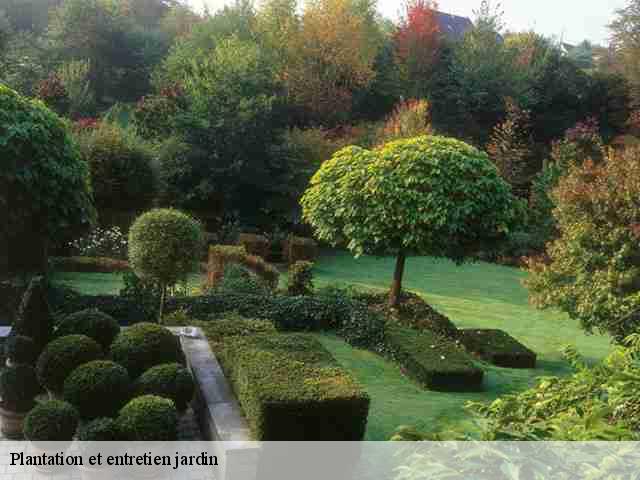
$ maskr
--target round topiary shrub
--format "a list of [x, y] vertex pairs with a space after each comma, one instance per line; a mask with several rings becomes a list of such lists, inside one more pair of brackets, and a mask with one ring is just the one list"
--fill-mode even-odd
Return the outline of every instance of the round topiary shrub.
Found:
[[131, 390], [131, 384], [127, 370], [122, 366], [112, 361], [96, 360], [80, 366], [73, 371], [64, 382], [64, 399], [75, 406], [78, 410], [81, 417], [87, 419], [91, 419], [99, 417], [111, 417], [116, 415], [129, 398]]
[[48, 400], [38, 405], [29, 413], [25, 419], [24, 428], [24, 434], [27, 439], [33, 441], [51, 442], [56, 441], [71, 441], [78, 425], [78, 413], [72, 405], [66, 402], [58, 400]]
[[137, 394], [142, 395], [150, 394], [168, 398], [174, 401], [178, 411], [182, 411], [186, 409], [194, 394], [195, 386], [192, 376], [188, 369], [177, 363], [159, 365], [148, 370], [138, 379], [136, 387]]
[[43, 271], [46, 267], [46, 239], [61, 239], [74, 235], [90, 225], [95, 219], [95, 211], [92, 205], [88, 167], [81, 158], [79, 150], [70, 137], [64, 121], [42, 103], [22, 96], [4, 85], [0, 85], [0, 124], [2, 128], [0, 147], [0, 184], [10, 206], [3, 217], [3, 234], [7, 233], [10, 256], [8, 267], [10, 272]]
[[33, 365], [37, 359], [38, 355], [38, 351], [37, 346], [31, 337], [20, 335], [15, 335], [8, 338], [5, 344], [5, 354], [6, 356], [12, 364], [24, 364]]
[[40, 391], [40, 386], [37, 380], [35, 369], [31, 365], [19, 364], [4, 369], [0, 375], [0, 395], [2, 399], [1, 405], [5, 409], [14, 412], [22, 413], [27, 412], [32, 409], [35, 403], [35, 398]]
[[36, 368], [39, 381], [48, 391], [55, 393], [61, 393], [63, 389], [64, 383], [69, 374], [79, 366], [88, 362], [99, 359], [103, 357], [103, 353], [99, 344], [89, 337], [82, 335], [69, 335], [57, 339], [49, 343], [38, 359]]
[[91, 338], [100, 344], [106, 351], [109, 347], [120, 331], [120, 327], [117, 321], [112, 317], [104, 313], [97, 309], [88, 309], [71, 314], [67, 317], [58, 325], [57, 332], [58, 336], [63, 336], [76, 334], [85, 335]]
[[132, 400], [121, 410], [117, 420], [117, 426], [124, 439], [130, 441], [175, 441], [177, 437], [177, 412], [173, 401], [162, 397], [151, 395], [145, 395]]
[[149, 323], [139, 323], [121, 332], [112, 344], [110, 352], [113, 360], [126, 368], [133, 380], [150, 368], [161, 364], [178, 362], [181, 358], [181, 350], [178, 339], [168, 330], [158, 325]]
[[161, 286], [162, 294], [160, 302], [159, 319], [162, 317], [166, 288], [186, 280], [188, 275], [197, 270], [202, 250], [204, 238], [202, 227], [198, 221], [183, 212], [171, 209], [156, 209], [143, 214], [135, 221], [130, 230], [129, 237], [129, 262], [135, 273], [143, 280], [151, 280]]
[[121, 440], [122, 438], [118, 428], [116, 420], [112, 418], [97, 418], [82, 425], [78, 429], [77, 440], [81, 442], [91, 442], [114, 441]]

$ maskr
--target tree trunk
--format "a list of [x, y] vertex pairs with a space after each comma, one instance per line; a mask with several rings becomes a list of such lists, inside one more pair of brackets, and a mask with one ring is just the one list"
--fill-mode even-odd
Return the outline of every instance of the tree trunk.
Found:
[[162, 320], [164, 311], [164, 307], [166, 298], [167, 286], [164, 284], [162, 284], [161, 289], [161, 293], [160, 306], [159, 311], [158, 324], [162, 324]]
[[401, 294], [402, 290], [402, 282], [404, 271], [406, 256], [404, 252], [400, 251], [397, 256], [396, 263], [392, 285], [391, 286], [389, 302], [390, 306], [395, 307], [399, 304]]

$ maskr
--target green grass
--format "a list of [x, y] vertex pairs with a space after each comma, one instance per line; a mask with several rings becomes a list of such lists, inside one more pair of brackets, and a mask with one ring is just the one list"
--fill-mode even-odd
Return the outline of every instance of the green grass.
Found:
[[[527, 274], [516, 269], [481, 263], [457, 267], [454, 263], [422, 257], [408, 259], [403, 287], [421, 295], [438, 310], [447, 315], [461, 328], [495, 328], [504, 330], [538, 354], [538, 368], [531, 370], [505, 369], [483, 364], [485, 371], [485, 391], [476, 393], [448, 393], [425, 391], [402, 374], [398, 366], [372, 353], [352, 348], [337, 337], [319, 333], [318, 338], [342, 366], [349, 369], [368, 391], [372, 399], [367, 434], [369, 440], [387, 440], [399, 425], [413, 425], [424, 431], [437, 431], [445, 429], [468, 431], [475, 428], [472, 419], [464, 409], [466, 400], [489, 401], [505, 393], [519, 391], [535, 383], [536, 377], [547, 375], [561, 375], [569, 372], [560, 351], [565, 344], [573, 344], [590, 361], [595, 362], [603, 358], [610, 350], [609, 339], [600, 335], [586, 336], [576, 322], [557, 312], [537, 310], [528, 304], [526, 289], [520, 284]], [[316, 285], [336, 284], [354, 284], [369, 288], [387, 288], [392, 278], [394, 260], [365, 257], [356, 260], [346, 253], [324, 254], [315, 267]], [[118, 292], [121, 282], [118, 275], [92, 274], [61, 274], [58, 279], [89, 294]]]

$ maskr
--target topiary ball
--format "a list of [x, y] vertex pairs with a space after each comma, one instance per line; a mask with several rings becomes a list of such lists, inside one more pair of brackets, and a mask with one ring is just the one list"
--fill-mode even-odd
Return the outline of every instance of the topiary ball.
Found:
[[194, 381], [191, 374], [188, 369], [177, 363], [157, 365], [143, 373], [136, 383], [136, 391], [138, 395], [153, 394], [173, 400], [178, 411], [184, 411], [193, 397], [195, 389]]
[[124, 439], [130, 441], [175, 441], [177, 437], [177, 412], [173, 401], [162, 397], [151, 395], [145, 395], [132, 400], [121, 410], [117, 420], [117, 426]]
[[93, 339], [101, 345], [106, 351], [120, 331], [120, 327], [117, 321], [112, 317], [104, 313], [97, 309], [87, 309], [72, 314], [63, 319], [58, 326], [57, 333], [59, 336], [63, 336], [76, 334], [85, 335]]
[[40, 386], [38, 382], [35, 370], [31, 365], [23, 364], [19, 364], [3, 369], [0, 375], [0, 395], [2, 399], [1, 403], [4, 408], [11, 411], [21, 413], [27, 412], [33, 408], [35, 402], [35, 398], [40, 391]]
[[57, 339], [49, 343], [38, 359], [36, 367], [37, 374], [41, 385], [51, 392], [56, 393], [61, 393], [66, 379], [77, 367], [88, 362], [102, 358], [103, 354], [101, 347], [95, 340], [83, 335], [69, 335]]
[[32, 365], [36, 362], [38, 355], [38, 349], [36, 344], [31, 337], [20, 335], [15, 335], [8, 338], [5, 344], [5, 356], [14, 364], [25, 364]]
[[127, 370], [123, 366], [111, 361], [97, 360], [82, 365], [75, 369], [66, 379], [64, 383], [64, 399], [75, 406], [78, 410], [81, 418], [87, 419], [116, 416], [118, 412], [127, 401], [131, 391], [131, 384]]
[[27, 440], [48, 442], [57, 441], [71, 441], [75, 433], [78, 423], [78, 413], [74, 407], [67, 402], [56, 400], [48, 400], [36, 406], [27, 416], [24, 423], [24, 433]]
[[112, 418], [97, 418], [80, 426], [78, 430], [77, 440], [81, 442], [91, 442], [114, 441], [121, 440], [122, 438], [118, 428], [116, 420]]
[[139, 377], [143, 372], [154, 366], [161, 364], [178, 362], [181, 358], [181, 350], [178, 339], [168, 330], [158, 325], [149, 323], [139, 323], [121, 332], [111, 346], [111, 356], [114, 361], [124, 366], [132, 379]]

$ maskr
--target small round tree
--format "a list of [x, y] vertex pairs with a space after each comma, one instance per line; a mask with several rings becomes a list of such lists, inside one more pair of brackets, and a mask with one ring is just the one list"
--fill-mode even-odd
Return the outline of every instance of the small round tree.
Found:
[[425, 255], [451, 259], [459, 263], [473, 258], [474, 253], [489, 247], [506, 232], [514, 218], [514, 200], [510, 190], [486, 155], [475, 148], [457, 140], [438, 136], [422, 136], [390, 143], [374, 151], [351, 146], [338, 151], [314, 176], [302, 200], [304, 219], [313, 225], [317, 237], [334, 245], [343, 244], [356, 255], [392, 255], [396, 257], [396, 266], [389, 299], [392, 306], [396, 306], [400, 297], [406, 256]]
[[167, 289], [180, 281], [186, 281], [188, 275], [197, 269], [198, 262], [202, 253], [204, 235], [200, 224], [192, 217], [182, 212], [171, 209], [156, 209], [143, 214], [135, 221], [130, 230], [129, 237], [129, 261], [136, 274], [143, 279], [148, 279], [160, 285], [162, 293], [160, 303], [159, 319], [162, 318]]
[[2, 267], [12, 273], [42, 271], [46, 269], [46, 246], [48, 240], [54, 238], [61, 239], [76, 234], [95, 220], [95, 211], [92, 204], [88, 167], [81, 158], [78, 148], [72, 141], [63, 120], [39, 101], [23, 97], [7, 87], [0, 85], [0, 216], [3, 220], [2, 243], [8, 243], [8, 265]]

